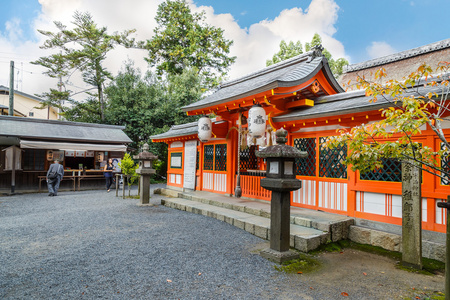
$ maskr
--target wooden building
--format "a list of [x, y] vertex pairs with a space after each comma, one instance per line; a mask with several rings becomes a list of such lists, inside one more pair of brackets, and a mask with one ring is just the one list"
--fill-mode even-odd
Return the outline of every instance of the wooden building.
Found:
[[[265, 162], [255, 156], [255, 149], [269, 145], [276, 129], [283, 127], [288, 131], [288, 144], [309, 153], [309, 157], [297, 161], [296, 175], [302, 182], [302, 188], [292, 193], [291, 205], [316, 210], [326, 211], [376, 223], [401, 225], [401, 170], [399, 161], [387, 161], [383, 170], [362, 175], [343, 165], [342, 160], [347, 154], [346, 147], [332, 150], [323, 146], [329, 137], [335, 135], [337, 129], [346, 128], [381, 119], [379, 109], [391, 106], [390, 102], [379, 99], [376, 103], [371, 103], [363, 90], [345, 92], [331, 73], [328, 63], [319, 48], [309, 52], [271, 66], [241, 78], [222, 84], [217, 91], [201, 100], [183, 108], [188, 115], [215, 115], [212, 125], [212, 139], [207, 142], [200, 142], [197, 136], [198, 128], [197, 122], [172, 127], [168, 132], [151, 137], [154, 142], [164, 142], [168, 144], [168, 187], [175, 189], [189, 188], [233, 196], [237, 182], [236, 178], [239, 171], [243, 197], [270, 201], [270, 192], [260, 187], [260, 180], [265, 174]], [[446, 198], [450, 191], [449, 183], [424, 172], [422, 186], [423, 230], [445, 232], [445, 211], [437, 207], [436, 203]], [[407, 60], [421, 61], [417, 56], [440, 56], [436, 60], [450, 60], [450, 39], [433, 45], [410, 50], [394, 57], [386, 57], [370, 63], [347, 69], [347, 73], [342, 76], [345, 81], [356, 73], [388, 64], [408, 65]], [[248, 119], [248, 111], [255, 104], [260, 104], [266, 112], [266, 135], [256, 140], [245, 140], [247, 125], [242, 125], [241, 135], [236, 129]], [[422, 135], [415, 139], [434, 149], [441, 147], [440, 142], [430, 128], [423, 127]], [[245, 149], [239, 148], [240, 135], [249, 146]], [[446, 126], [443, 133], [450, 136], [450, 126]], [[411, 64], [412, 72], [415, 66]]]
[[62, 183], [71, 189], [76, 180], [79, 185], [81, 179], [89, 185], [96, 184], [95, 180], [86, 179], [99, 179], [97, 183], [104, 185], [103, 175], [101, 168], [108, 158], [121, 159], [131, 141], [123, 131], [125, 127], [108, 125], [49, 120], [7, 116], [0, 116], [0, 189], [7, 190], [11, 186], [13, 170], [16, 190], [37, 190], [41, 180], [45, 176], [49, 166], [55, 158], [60, 160], [64, 167], [66, 175], [71, 176], [72, 182]]
[[[40, 98], [20, 91], [14, 90], [14, 116], [34, 118], [43, 119], [49, 119], [54, 120], [58, 119], [58, 113], [56, 109], [52, 107], [47, 107], [43, 109], [38, 109], [42, 104], [43, 100]], [[8, 115], [9, 109], [9, 88], [4, 86], [0, 85], [0, 115]]]

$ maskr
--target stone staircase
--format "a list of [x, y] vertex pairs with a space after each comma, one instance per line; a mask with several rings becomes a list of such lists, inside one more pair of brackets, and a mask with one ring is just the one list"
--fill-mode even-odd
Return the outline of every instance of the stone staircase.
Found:
[[[167, 197], [161, 200], [162, 204], [168, 207], [211, 217], [223, 221], [246, 231], [254, 235], [267, 240], [270, 238], [270, 203], [266, 201], [258, 201], [247, 199], [229, 197], [217, 194], [200, 191], [190, 192], [182, 192], [169, 189], [161, 189], [161, 193]], [[290, 228], [290, 246], [302, 252], [308, 252], [318, 248], [320, 245], [348, 238], [350, 225], [353, 225], [354, 221], [352, 218], [318, 211], [291, 207]]]

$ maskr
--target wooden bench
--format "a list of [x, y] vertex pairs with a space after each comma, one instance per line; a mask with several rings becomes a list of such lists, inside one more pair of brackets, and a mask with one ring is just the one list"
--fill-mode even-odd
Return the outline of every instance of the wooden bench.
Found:
[[81, 175], [79, 176], [78, 185], [78, 191], [80, 191], [81, 180], [88, 179], [101, 179], [105, 178], [103, 174], [99, 174], [97, 175]]
[[[77, 176], [69, 175], [65, 175], [67, 176], [63, 176], [63, 180], [65, 179], [69, 179], [73, 181], [73, 191], [76, 191], [76, 180]], [[39, 182], [39, 192], [41, 192], [41, 189], [42, 181], [47, 179], [47, 177], [45, 176], [38, 176]]]

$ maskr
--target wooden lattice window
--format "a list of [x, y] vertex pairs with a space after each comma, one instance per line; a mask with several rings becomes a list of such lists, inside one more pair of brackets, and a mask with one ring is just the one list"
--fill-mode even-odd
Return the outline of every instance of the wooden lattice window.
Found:
[[226, 171], [227, 155], [227, 144], [218, 144], [214, 145], [204, 145], [204, 161], [203, 170], [216, 171]]
[[214, 145], [205, 145], [204, 148], [204, 156], [203, 169], [206, 170], [211, 170], [211, 172], [214, 168]]
[[258, 146], [254, 145], [251, 146], [246, 148], [240, 151], [240, 170], [256, 170], [258, 167], [258, 159], [255, 154], [255, 150], [256, 151]]
[[30, 171], [45, 171], [46, 151], [47, 150], [37, 149], [25, 149], [23, 155], [23, 170]]
[[383, 168], [377, 169], [371, 172], [367, 172], [359, 176], [361, 180], [383, 181], [390, 182], [402, 182], [401, 161], [394, 159], [382, 159]]
[[348, 146], [344, 145], [340, 147], [333, 148], [329, 148], [325, 145], [329, 137], [320, 137], [319, 140], [320, 149], [319, 152], [319, 177], [336, 178], [347, 178], [347, 166], [342, 163], [347, 156], [347, 147]]
[[295, 162], [296, 164], [295, 171], [296, 169], [296, 175], [309, 176], [316, 176], [316, 138], [298, 138], [294, 140], [294, 147], [301, 151], [306, 151], [309, 155], [305, 158], [297, 158]]
[[227, 145], [225, 144], [216, 144], [215, 147], [215, 171], [226, 171], [227, 153]]

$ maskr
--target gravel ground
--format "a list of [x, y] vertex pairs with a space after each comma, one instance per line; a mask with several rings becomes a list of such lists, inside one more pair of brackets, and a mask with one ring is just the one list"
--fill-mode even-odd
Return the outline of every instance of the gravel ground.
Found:
[[[92, 299], [96, 298], [115, 299], [344, 299], [341, 292], [349, 292], [349, 299], [397, 299], [398, 295], [410, 289], [407, 283], [413, 279], [397, 280], [398, 275], [388, 276], [390, 269], [377, 275], [385, 278], [386, 285], [397, 283], [384, 291], [375, 277], [367, 278], [365, 285], [338, 272], [336, 262], [342, 261], [342, 257], [322, 256], [334, 268], [328, 271], [324, 269], [310, 276], [289, 275], [276, 271], [273, 264], [257, 255], [255, 249], [261, 249], [267, 245], [265, 241], [226, 223], [207, 217], [167, 208], [162, 206], [144, 207], [137, 206], [137, 199], [123, 199], [105, 191], [85, 191], [81, 192], [60, 192], [58, 197], [49, 197], [45, 194], [28, 194], [9, 197], [0, 197], [0, 299]], [[428, 287], [432, 286], [428, 281], [435, 281], [439, 287], [442, 283], [442, 278], [424, 279], [399, 270]], [[362, 256], [363, 265], [368, 264], [371, 258], [378, 267], [383, 267], [379, 257]], [[359, 255], [353, 251], [353, 256], [347, 257], [347, 265]], [[151, 202], [157, 204], [160, 200], [159, 195], [153, 195]], [[362, 277], [358, 268], [348, 268]], [[371, 275], [369, 266], [362, 268]], [[370, 283], [377, 287], [371, 290]]]

